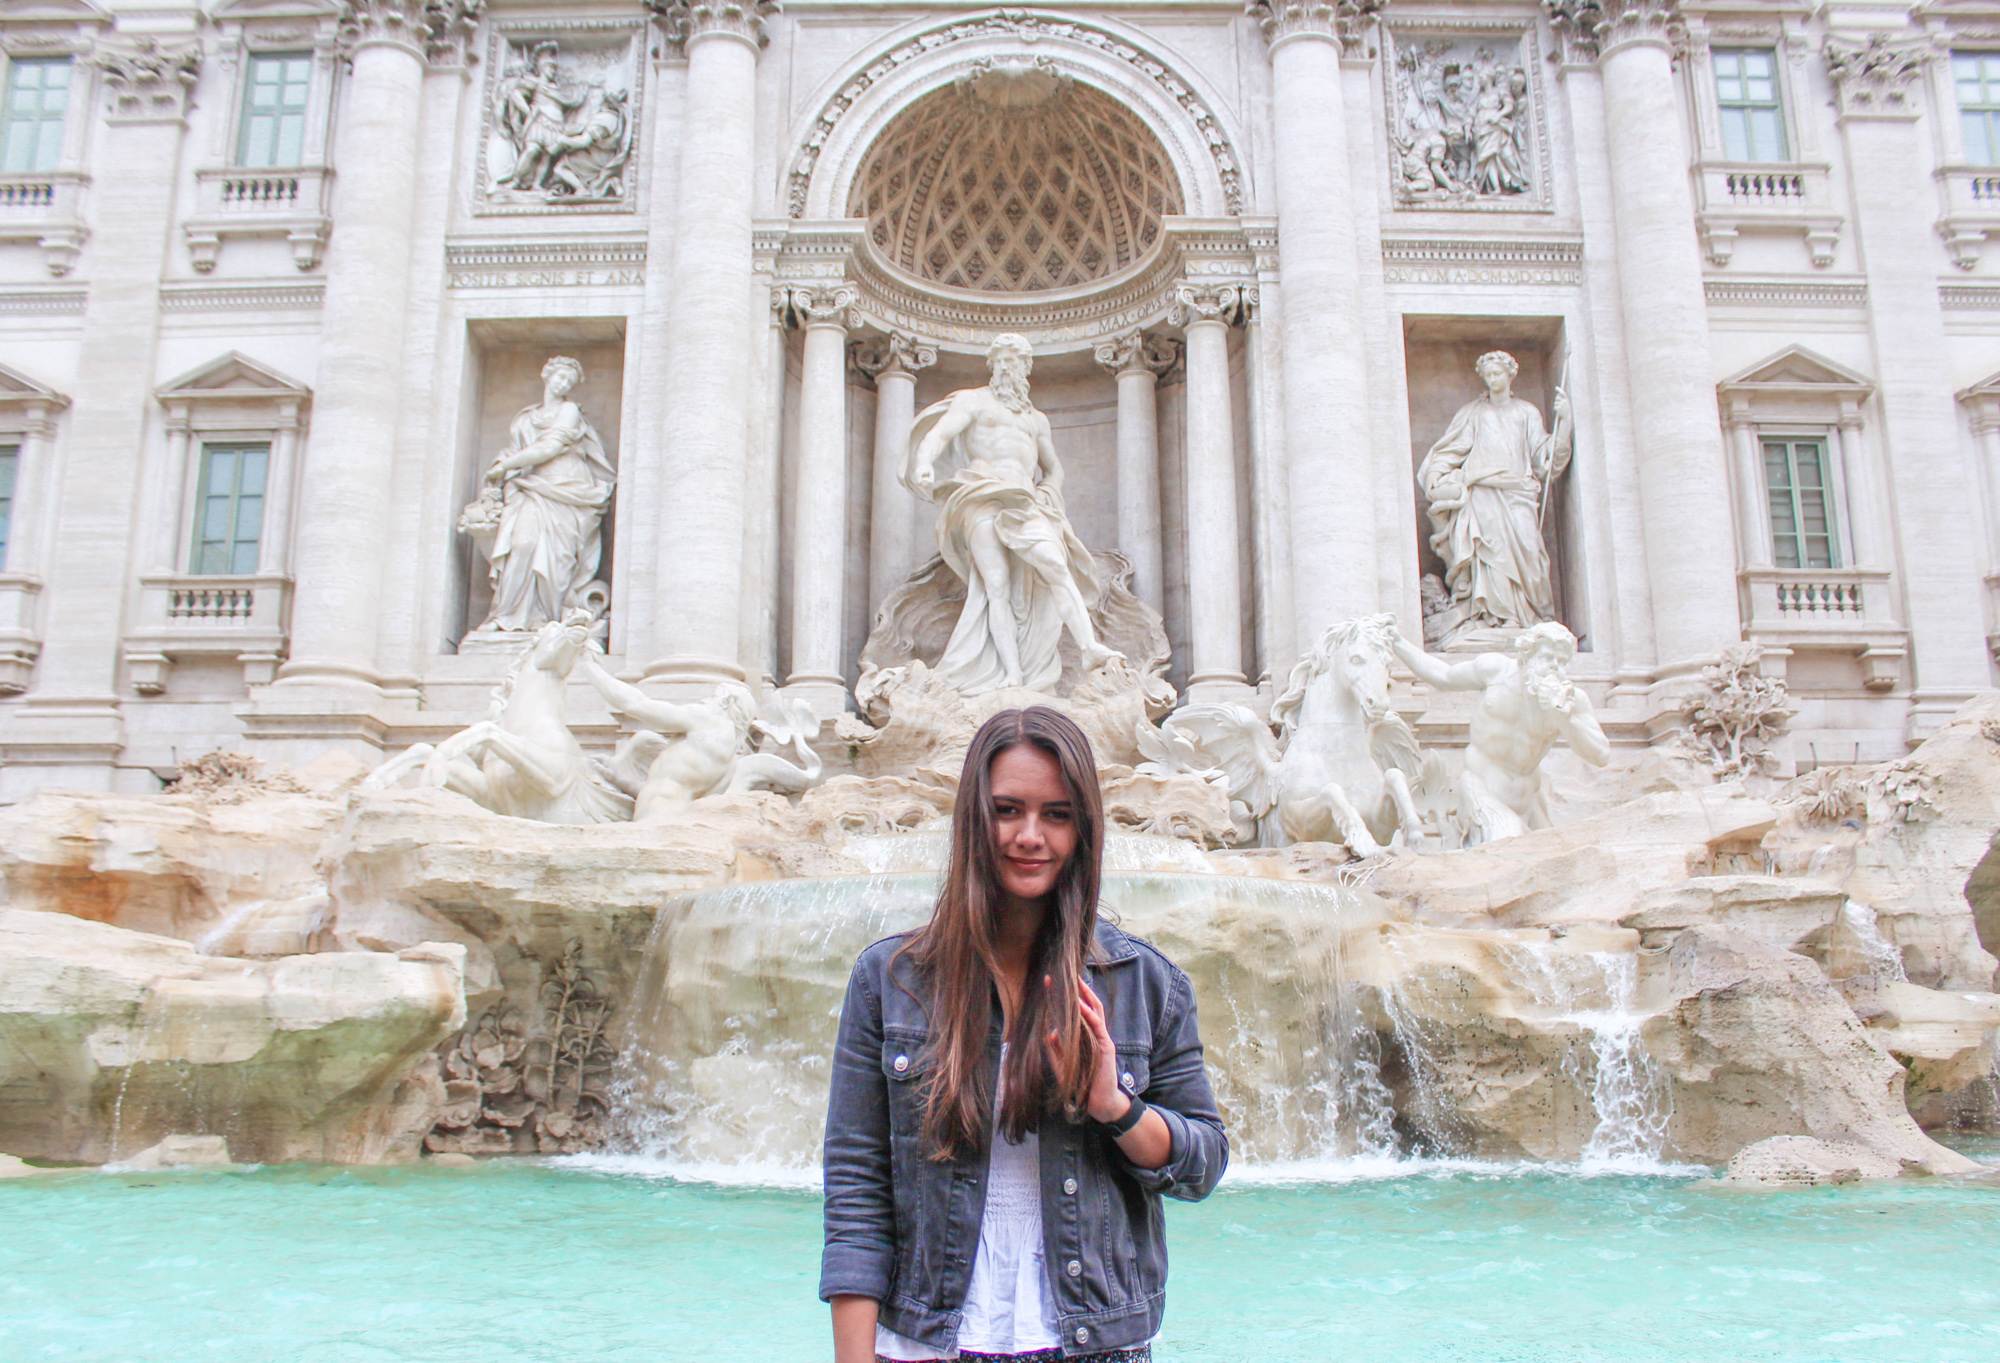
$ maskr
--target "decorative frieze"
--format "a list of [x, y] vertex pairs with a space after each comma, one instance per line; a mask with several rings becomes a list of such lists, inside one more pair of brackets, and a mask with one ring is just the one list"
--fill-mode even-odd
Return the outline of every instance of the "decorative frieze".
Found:
[[1677, 48], [1684, 36], [1679, 0], [1542, 0], [1558, 42], [1561, 60], [1567, 63], [1591, 63], [1625, 45], [1644, 41]]
[[711, 35], [732, 36], [762, 47], [768, 44], [767, 20], [782, 8], [777, 0], [647, 0], [647, 6], [654, 13], [669, 44], [683, 51], [690, 40]]
[[199, 44], [193, 42], [170, 44], [148, 35], [130, 39], [107, 39], [93, 49], [89, 61], [100, 73], [107, 96], [106, 117], [112, 124], [183, 119], [200, 71], [203, 56]]
[[539, 213], [551, 211], [631, 211], [635, 208], [643, 93], [641, 24], [620, 20], [577, 20], [501, 25], [491, 35], [475, 205], [480, 214]]
[[1781, 277], [1768, 279], [1711, 277], [1704, 281], [1705, 298], [1709, 306], [1756, 307], [1797, 307], [1859, 309], [1866, 306], [1868, 286], [1862, 281], [1820, 281]]
[[1863, 40], [1832, 35], [1825, 40], [1822, 51], [1835, 91], [1837, 112], [1843, 118], [1915, 119], [1921, 112], [1921, 89], [1924, 70], [1936, 53], [1927, 37], [1895, 39], [1876, 31]]
[[530, 288], [637, 287], [643, 284], [647, 254], [645, 240], [612, 239], [557, 242], [497, 243], [461, 243], [446, 246], [447, 284], [453, 290], [522, 287]]
[[1337, 39], [1346, 53], [1358, 55], [1368, 29], [1389, 0], [1246, 0], [1246, 13], [1259, 24], [1268, 42], [1274, 45], [1293, 37], [1320, 37]]
[[1394, 284], [1557, 285], [1573, 287], [1582, 283], [1582, 245], [1580, 240], [1486, 240], [1462, 238], [1386, 238], [1382, 245], [1385, 283]]
[[316, 282], [308, 284], [231, 284], [163, 285], [161, 293], [161, 309], [169, 313], [234, 312], [270, 313], [275, 312], [316, 311], [324, 305], [325, 285]]
[[37, 288], [30, 286], [0, 290], [0, 315], [63, 316], [80, 316], [84, 312], [88, 296], [87, 288], [81, 287]]
[[1080, 21], [1012, 10], [1002, 11], [955, 21], [917, 35], [887, 52], [847, 82], [827, 102], [809, 130], [788, 174], [787, 213], [793, 219], [805, 216], [811, 182], [823, 150], [844, 117], [870, 89], [917, 58], [960, 42], [999, 38], [1021, 43], [1076, 44], [1135, 68], [1181, 108], [1212, 156], [1228, 214], [1242, 213], [1244, 204], [1241, 162], [1215, 114], [1193, 89], [1153, 58], [1118, 37]]
[[1435, 18], [1383, 25], [1387, 72], [1384, 82], [1391, 188], [1399, 207], [1430, 210], [1547, 211], [1552, 207], [1549, 142], [1540, 72], [1540, 46], [1532, 24], [1515, 20], [1453, 21], [1445, 28]]

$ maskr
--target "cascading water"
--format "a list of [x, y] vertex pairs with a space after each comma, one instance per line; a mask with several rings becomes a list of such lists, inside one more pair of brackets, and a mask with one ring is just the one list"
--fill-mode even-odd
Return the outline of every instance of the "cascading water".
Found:
[[[922, 923], [936, 895], [935, 873], [885, 872], [878, 874], [740, 885], [677, 897], [660, 910], [642, 965], [612, 1089], [613, 1150], [709, 1177], [790, 1181], [810, 1177], [817, 1165], [832, 1040], [852, 960], [871, 940]], [[1175, 871], [1109, 871], [1102, 900], [1113, 921], [1154, 942], [1194, 978], [1203, 1009], [1201, 1027], [1217, 1098], [1232, 1119], [1233, 1160], [1249, 1165], [1392, 1154], [1392, 1110], [1380, 1076], [1378, 1043], [1342, 978], [1341, 941], [1357, 899], [1343, 886]], [[1118, 836], [1106, 856], [1111, 866], [1158, 858], [1160, 848], [1122, 846]], [[913, 847], [871, 856], [871, 865], [905, 865]]]

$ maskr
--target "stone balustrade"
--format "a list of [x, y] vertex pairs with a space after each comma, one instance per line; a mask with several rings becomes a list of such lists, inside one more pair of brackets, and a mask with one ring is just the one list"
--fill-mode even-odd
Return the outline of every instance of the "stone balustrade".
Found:
[[134, 689], [145, 696], [163, 692], [174, 661], [200, 656], [235, 658], [243, 665], [246, 686], [270, 682], [287, 648], [291, 579], [281, 574], [217, 575], [142, 575], [137, 625], [125, 639], [124, 660]]
[[1889, 571], [1860, 569], [1795, 569], [1760, 567], [1743, 570], [1739, 576], [1746, 637], [1774, 650], [1850, 652], [1861, 659], [1864, 686], [1873, 692], [1891, 689], [1898, 681], [1900, 665], [1908, 651], [1908, 632], [1895, 618]]
[[0, 174], [0, 242], [34, 242], [41, 247], [48, 272], [59, 277], [68, 274], [74, 266], [87, 233], [83, 202], [88, 177], [77, 171], [59, 170], [42, 172]]
[[1695, 165], [1697, 215], [1704, 251], [1712, 265], [1728, 265], [1740, 235], [1747, 231], [1798, 235], [1804, 239], [1812, 265], [1822, 268], [1832, 265], [1844, 220], [1832, 200], [1829, 166], [1825, 163], [1771, 164], [1707, 161]]
[[197, 171], [195, 213], [183, 224], [191, 262], [197, 272], [208, 273], [214, 269], [224, 243], [230, 238], [282, 238], [291, 245], [295, 264], [303, 272], [317, 267], [331, 228], [329, 201], [333, 173], [322, 165], [265, 170], [217, 167]]

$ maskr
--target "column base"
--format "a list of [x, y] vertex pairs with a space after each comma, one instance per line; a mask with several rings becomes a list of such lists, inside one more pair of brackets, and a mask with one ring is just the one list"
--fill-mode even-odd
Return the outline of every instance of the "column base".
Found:
[[848, 690], [839, 677], [811, 675], [798, 675], [791, 678], [778, 692], [788, 700], [801, 700], [808, 704], [814, 714], [823, 722], [833, 720], [850, 709]]
[[669, 700], [707, 699], [718, 685], [748, 685], [746, 671], [738, 661], [682, 655], [665, 657], [646, 664], [640, 684], [648, 693]]
[[123, 716], [116, 696], [29, 697], [9, 709], [0, 739], [0, 801], [16, 801], [39, 790], [52, 788], [108, 793], [120, 787], [117, 762], [125, 747]]
[[1211, 672], [1191, 675], [1186, 688], [1184, 702], [1192, 704], [1253, 704], [1257, 693], [1240, 672]]

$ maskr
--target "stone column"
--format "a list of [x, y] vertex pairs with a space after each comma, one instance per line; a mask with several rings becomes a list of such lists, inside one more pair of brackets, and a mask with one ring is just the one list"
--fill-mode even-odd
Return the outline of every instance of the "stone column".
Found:
[[1546, 0], [1569, 60], [1596, 60], [1600, 71], [1626, 350], [1659, 678], [1686, 675], [1742, 636], [1736, 588], [1732, 500], [1716, 407], [1703, 273], [1696, 232], [1681, 91], [1672, 69], [1670, 31], [1678, 19], [1678, 0]]
[[1878, 33], [1862, 40], [1829, 38], [1824, 46], [1853, 191], [1855, 225], [1865, 270], [1885, 445], [1893, 454], [1895, 532], [1904, 552], [1896, 568], [1908, 610], [1912, 680], [1907, 738], [1913, 743], [1935, 731], [1967, 697], [1991, 684], [1992, 669], [1986, 646], [1976, 519], [1966, 506], [1978, 479], [1963, 459], [1953, 395], [1939, 381], [1952, 368], [1937, 284], [1943, 257], [1933, 230], [1935, 211], [1928, 157], [1916, 130], [1925, 105], [1923, 73], [1937, 53], [1925, 37], [1893, 39]]
[[339, 31], [352, 56], [332, 159], [343, 171], [336, 179], [315, 397], [315, 424], [305, 451], [301, 503], [306, 509], [296, 539], [290, 661], [279, 671], [279, 688], [338, 689], [363, 705], [381, 695], [379, 635], [391, 519], [384, 511], [383, 495], [394, 479], [415, 209], [424, 75], [431, 56], [448, 57], [467, 36], [480, 7], [465, 0], [421, 6], [406, 0], [343, 0]]
[[[145, 546], [134, 547], [134, 509], [142, 494], [142, 452], [148, 451], [161, 286], [190, 96], [202, 59], [198, 43], [105, 35], [90, 58], [104, 98], [106, 122], [92, 170], [92, 235], [88, 252], [89, 290], [76, 369], [90, 381], [89, 398], [74, 405], [59, 467], [50, 471], [56, 533], [43, 544], [38, 569], [45, 582], [44, 642], [30, 692], [5, 727], [6, 791], [13, 798], [45, 777], [73, 787], [111, 789], [124, 739], [118, 689], [126, 604]], [[72, 121], [86, 123], [90, 112], [80, 71]]]
[[1368, 447], [1369, 414], [1356, 233], [1350, 206], [1355, 194], [1375, 191], [1351, 184], [1341, 64], [1343, 43], [1356, 45], [1380, 0], [1251, 0], [1247, 7], [1268, 38], [1273, 71], [1272, 109], [1284, 352], [1283, 436], [1288, 468], [1296, 648], [1311, 648], [1330, 624], [1378, 609], [1374, 463]]
[[790, 314], [790, 287], [767, 285], [763, 296], [770, 302], [758, 354], [760, 389], [746, 487], [746, 512], [740, 658], [757, 686], [775, 684], [777, 675], [779, 586], [781, 581], [780, 506], [787, 360], [787, 325]]
[[1282, 428], [1274, 413], [1280, 412], [1281, 386], [1278, 370], [1282, 352], [1277, 336], [1275, 301], [1281, 296], [1278, 288], [1262, 283], [1252, 291], [1244, 325], [1251, 474], [1250, 500], [1253, 547], [1253, 594], [1256, 604], [1257, 646], [1255, 686], [1283, 681], [1295, 661], [1293, 591]]
[[791, 527], [791, 657], [786, 690], [809, 701], [823, 718], [838, 714], [846, 704], [841, 665], [848, 487], [847, 414], [847, 335], [857, 291], [848, 286], [793, 288], [790, 307], [805, 329], [798, 432], [799, 445], [793, 492]]
[[1244, 289], [1236, 285], [1180, 286], [1173, 319], [1185, 328], [1187, 386], [1186, 513], [1189, 592], [1190, 667], [1188, 697], [1197, 702], [1240, 699], [1245, 688], [1241, 644], [1242, 610], [1234, 429], [1229, 373], [1228, 330], [1241, 313]]
[[906, 335], [892, 334], [879, 344], [867, 347], [857, 358], [858, 366], [875, 380], [877, 396], [870, 495], [869, 613], [871, 617], [916, 568], [915, 528], [909, 509], [915, 495], [900, 483], [915, 415], [916, 372], [937, 363], [937, 349]]
[[1136, 331], [1095, 346], [1095, 360], [1116, 375], [1117, 417], [1116, 499], [1118, 547], [1132, 563], [1134, 594], [1156, 612], [1164, 612], [1164, 582], [1159, 464], [1160, 460], [1156, 389], [1159, 375], [1175, 363], [1173, 342]]
[[741, 681], [740, 624], [752, 333], [752, 219], [755, 164], [756, 67], [770, 0], [648, 0], [685, 44], [688, 65], [681, 117], [675, 243], [670, 290], [675, 319], [662, 362], [666, 370], [665, 429], [659, 433], [665, 473], [656, 493], [664, 501], [655, 637], [646, 675], [673, 690], [702, 691], [718, 681]]

